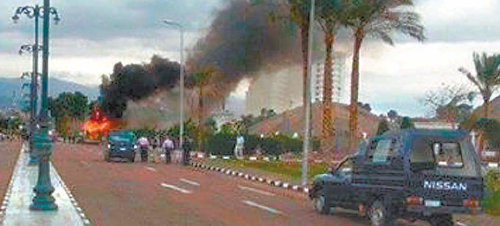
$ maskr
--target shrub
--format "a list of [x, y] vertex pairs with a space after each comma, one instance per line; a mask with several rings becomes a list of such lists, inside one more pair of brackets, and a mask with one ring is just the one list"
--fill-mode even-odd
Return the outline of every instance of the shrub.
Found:
[[485, 181], [487, 190], [487, 194], [484, 201], [484, 207], [486, 208], [486, 212], [493, 215], [498, 216], [500, 216], [500, 170], [496, 169], [493, 169], [488, 171], [487, 175], [485, 177]]
[[284, 153], [282, 146], [278, 139], [274, 139], [273, 137], [266, 137], [268, 138], [263, 138], [261, 142], [261, 147], [264, 153], [264, 154], [277, 156]]
[[210, 154], [217, 155], [233, 155], [234, 153], [234, 148], [236, 144], [236, 134], [226, 133], [218, 133], [208, 137], [206, 143], [206, 148]]
[[256, 149], [261, 145], [261, 139], [259, 136], [250, 134], [248, 134], [244, 136], [245, 141], [244, 144], [244, 153], [245, 155], [249, 155], [254, 154]]

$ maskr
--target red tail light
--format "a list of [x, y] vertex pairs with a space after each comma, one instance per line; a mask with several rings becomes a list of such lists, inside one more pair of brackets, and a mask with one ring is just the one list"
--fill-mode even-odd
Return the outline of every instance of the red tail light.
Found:
[[463, 202], [463, 206], [467, 208], [479, 208], [480, 206], [480, 204], [478, 200], [464, 200]]
[[410, 196], [406, 198], [406, 203], [409, 205], [422, 205], [423, 201], [424, 200], [420, 197], [416, 196]]

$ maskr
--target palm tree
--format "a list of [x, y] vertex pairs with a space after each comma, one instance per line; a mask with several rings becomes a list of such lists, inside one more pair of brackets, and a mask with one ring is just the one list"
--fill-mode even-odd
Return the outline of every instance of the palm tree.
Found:
[[[309, 100], [307, 97], [307, 90], [310, 86], [309, 82], [307, 78], [309, 68], [308, 67], [308, 44], [310, 36], [309, 31], [309, 27], [311, 26], [309, 21], [311, 2], [310, 0], [288, 0], [290, 11], [290, 19], [295, 22], [298, 26], [300, 30], [301, 40], [301, 44], [303, 75], [302, 79], [303, 81], [303, 96], [302, 103], [304, 115], [307, 115], [306, 110], [306, 106]], [[307, 131], [307, 136], [310, 136], [310, 131]]]
[[205, 123], [203, 119], [204, 117], [204, 97], [212, 97], [217, 96], [218, 92], [212, 87], [208, 87], [212, 80], [216, 75], [216, 70], [214, 66], [209, 66], [204, 68], [198, 72], [191, 75], [192, 76], [194, 85], [198, 88], [198, 128], [198, 150], [203, 152], [203, 144], [205, 132], [204, 127]]
[[343, 0], [318, 0], [316, 3], [317, 10], [317, 15], [316, 19], [321, 28], [324, 33], [324, 41], [326, 52], [324, 67], [323, 86], [323, 92], [322, 107], [323, 111], [322, 122], [322, 150], [335, 150], [335, 130], [333, 113], [332, 92], [332, 66], [333, 58], [332, 54], [333, 50], [333, 45], [335, 41], [336, 32], [344, 23], [346, 5]]
[[[303, 95], [302, 104], [304, 112], [304, 115], [306, 115], [306, 105], [308, 100], [307, 95], [307, 89], [310, 85], [307, 78], [308, 70], [308, 44], [310, 36], [309, 32], [310, 24], [309, 18], [310, 14], [311, 0], [287, 0], [287, 5], [285, 4], [289, 11], [288, 10], [289, 15], [287, 15], [286, 19], [290, 20], [299, 27], [300, 31], [301, 44], [302, 60], [302, 65], [303, 71], [302, 75], [303, 87]], [[282, 3], [281, 1], [269, 0], [265, 2], [267, 4], [272, 4], [278, 1], [278, 4]], [[273, 12], [270, 19], [274, 19], [282, 16], [278, 16]], [[306, 132], [310, 134], [310, 130]], [[257, 0], [256, 2], [258, 5], [259, 3]], [[260, 4], [264, 3], [260, 1]], [[312, 113], [312, 107], [310, 111]]]
[[419, 15], [408, 8], [413, 5], [413, 0], [360, 0], [354, 2], [350, 7], [348, 15], [347, 23], [354, 33], [354, 43], [351, 78], [350, 120], [349, 125], [350, 132], [349, 137], [349, 150], [357, 149], [358, 111], [359, 70], [360, 64], [360, 51], [363, 40], [368, 35], [378, 38], [391, 45], [395, 44], [391, 35], [395, 31], [407, 35], [420, 41], [425, 39], [423, 32], [424, 28], [421, 24]]
[[496, 90], [500, 87], [500, 54], [496, 54], [488, 56], [484, 52], [481, 56], [477, 53], [473, 53], [473, 59], [476, 71], [476, 75], [472, 75], [469, 71], [462, 67], [458, 70], [466, 75], [469, 80], [477, 87], [482, 97], [483, 101], [483, 117], [488, 119], [490, 108], [490, 101], [491, 97]]

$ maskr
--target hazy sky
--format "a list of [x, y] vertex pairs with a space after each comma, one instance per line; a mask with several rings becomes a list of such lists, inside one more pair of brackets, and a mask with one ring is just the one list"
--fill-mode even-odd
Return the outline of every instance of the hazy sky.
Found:
[[[443, 83], [458, 84], [467, 83], [465, 77], [456, 70], [462, 66], [473, 70], [472, 59], [472, 51], [500, 53], [500, 0], [415, 0], [416, 4], [415, 9], [422, 17], [428, 39], [423, 43], [407, 40], [399, 42], [394, 46], [371, 42], [363, 46], [361, 57], [361, 73], [360, 100], [371, 104], [375, 111], [379, 113], [386, 112], [392, 108], [403, 114], [412, 116], [423, 115], [427, 112], [418, 99], [424, 96], [427, 90], [438, 87]], [[99, 84], [101, 75], [111, 73], [114, 63], [120, 61], [124, 63], [135, 63], [146, 62], [155, 53], [175, 60], [179, 59], [179, 39], [177, 30], [165, 26], [160, 22], [166, 18], [181, 22], [186, 28], [186, 44], [188, 48], [206, 31], [214, 12], [225, 0], [96, 0], [74, 1], [52, 0], [52, 6], [57, 8], [62, 18], [60, 25], [51, 27], [51, 76], [57, 77], [85, 84]], [[33, 42], [33, 21], [23, 16], [17, 25], [10, 19], [16, 7], [38, 3], [42, 4], [43, 0], [1, 0], [0, 8], [0, 76], [16, 76], [31, 69], [30, 56], [18, 56], [19, 45]]]

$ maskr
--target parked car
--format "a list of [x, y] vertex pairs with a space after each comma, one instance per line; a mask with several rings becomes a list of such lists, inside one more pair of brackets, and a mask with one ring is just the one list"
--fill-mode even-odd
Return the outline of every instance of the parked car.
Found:
[[432, 225], [453, 225], [452, 214], [457, 213], [473, 214], [481, 211], [481, 204], [485, 191], [479, 159], [470, 141], [468, 132], [453, 130], [404, 130], [396, 132], [392, 132], [372, 138], [367, 147], [357, 155], [346, 158], [336, 169], [328, 173], [315, 176], [310, 194], [315, 210], [320, 213], [327, 213], [330, 207], [340, 207], [348, 209], [357, 210], [360, 215], [367, 215], [373, 225], [390, 225], [398, 218], [404, 218], [413, 221], [417, 219], [428, 221]]
[[115, 131], [111, 131], [107, 136], [107, 144], [105, 154], [105, 160], [109, 162], [110, 161], [115, 158], [127, 159], [131, 162], [134, 162], [137, 147], [135, 144], [135, 136], [132, 131], [122, 130], [117, 130]]

